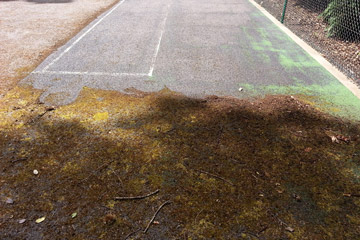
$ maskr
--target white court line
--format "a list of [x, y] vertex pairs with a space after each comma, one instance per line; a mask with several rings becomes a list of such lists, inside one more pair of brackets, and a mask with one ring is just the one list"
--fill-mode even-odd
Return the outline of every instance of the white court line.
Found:
[[277, 26], [286, 34], [296, 43], [301, 47], [322, 66], [336, 78], [340, 82], [347, 88], [357, 97], [360, 99], [360, 91], [359, 87], [344, 74], [335, 67], [329, 62], [318, 52], [301, 39], [295, 34], [285, 26], [282, 24], [274, 17], [261, 6], [253, 0], [247, 0], [251, 3], [258, 9], [270, 20]]
[[160, 47], [163, 35], [165, 30], [166, 22], [168, 17], [169, 9], [170, 5], [167, 6], [166, 15], [161, 25], [161, 29], [159, 38], [158, 43], [155, 50], [154, 54], [151, 61], [151, 66], [148, 75], [149, 76], [151, 77], [153, 73], [155, 65], [155, 64]]
[[124, 0], [122, 0], [117, 4], [106, 14], [99, 19], [95, 24], [79, 37], [67, 48], [56, 58], [45, 67], [42, 71], [42, 72], [46, 72], [48, 68], [54, 64], [56, 62], [66, 53], [73, 47], [83, 38], [90, 32], [100, 23], [109, 15], [115, 10], [123, 3], [126, 1]]
[[91, 31], [102, 21], [124, 2], [126, 0], [122, 0], [97, 22], [90, 28], [78, 38], [66, 49], [56, 58], [51, 62], [41, 71], [32, 72], [35, 74], [47, 74], [70, 75], [81, 75], [104, 76], [152, 76], [159, 51], [165, 29], [166, 24], [168, 16], [170, 5], [167, 6], [166, 14], [160, 26], [160, 33], [157, 45], [154, 53], [151, 60], [150, 70], [147, 74], [143, 73], [118, 73], [96, 72], [82, 72], [60, 71], [48, 71], [47, 69], [55, 63], [66, 53]]
[[148, 74], [146, 73], [117, 73], [99, 72], [79, 72], [61, 71], [36, 71], [31, 73], [36, 74], [48, 74], [67, 75], [74, 75], [93, 76], [111, 76], [115, 77], [122, 76], [148, 76]]

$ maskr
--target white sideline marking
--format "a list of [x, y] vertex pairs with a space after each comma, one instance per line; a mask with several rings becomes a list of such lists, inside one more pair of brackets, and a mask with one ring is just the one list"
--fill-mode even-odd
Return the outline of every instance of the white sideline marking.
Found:
[[155, 50], [154, 54], [151, 61], [151, 66], [148, 75], [149, 76], [151, 77], [153, 73], [155, 65], [155, 64], [160, 47], [164, 31], [165, 31], [166, 22], [168, 17], [169, 9], [170, 4], [169, 6], [168, 4], [167, 8], [166, 15], [162, 23], [161, 24], [161, 29], [159, 38], [158, 43]]
[[84, 33], [79, 37], [67, 48], [63, 52], [40, 71], [36, 71], [31, 73], [38, 74], [48, 74], [71, 75], [81, 75], [104, 76], [148, 76], [152, 76], [154, 70], [155, 64], [159, 51], [166, 24], [168, 16], [170, 5], [167, 6], [166, 14], [160, 26], [160, 33], [157, 45], [154, 53], [151, 60], [150, 70], [147, 74], [143, 73], [118, 73], [96, 72], [82, 72], [60, 71], [49, 71], [48, 68], [58, 61], [63, 55], [69, 51], [82, 39], [90, 32], [109, 15], [126, 0], [122, 0], [116, 5], [106, 14], [102, 17], [92, 26]]
[[117, 4], [106, 14], [102, 17], [91, 27], [84, 33], [79, 37], [67, 48], [56, 58], [45, 67], [45, 68], [41, 71], [45, 73], [49, 67], [53, 65], [56, 62], [66, 53], [73, 47], [83, 38], [90, 32], [100, 23], [109, 15], [115, 10], [123, 3], [126, 1], [124, 0], [122, 0]]
[[341, 72], [334, 66], [329, 62], [318, 52], [300, 38], [285, 26], [282, 24], [274, 17], [261, 6], [253, 0], [247, 0], [251, 3], [258, 9], [270, 20], [276, 25], [292, 39], [296, 43], [301, 47], [322, 66], [336, 78], [340, 82], [347, 88], [357, 97], [360, 99], [360, 90], [358, 86], [344, 74]]
[[42, 70], [44, 71], [36, 71], [31, 73], [36, 74], [48, 74], [67, 75], [75, 75], [94, 76], [111, 76], [115, 77], [122, 76], [148, 76], [148, 74], [146, 73], [116, 73], [98, 72], [79, 72], [61, 71], [46, 71]]

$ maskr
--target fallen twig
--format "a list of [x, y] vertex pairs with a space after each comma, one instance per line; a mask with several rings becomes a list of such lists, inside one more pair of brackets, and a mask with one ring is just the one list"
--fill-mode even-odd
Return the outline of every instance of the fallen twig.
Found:
[[196, 223], [198, 216], [202, 213], [204, 209], [201, 209], [201, 211], [199, 211], [194, 220], [194, 223]]
[[93, 172], [98, 172], [107, 167], [113, 162], [116, 160], [112, 160], [112, 161], [102, 164], [99, 168], [96, 169], [96, 171], [92, 172], [86, 177], [84, 179], [80, 180], [79, 184], [80, 183], [83, 183], [85, 181], [91, 176], [95, 175], [95, 173]]
[[142, 229], [137, 229], [137, 230], [128, 234], [124, 239], [125, 240], [126, 240], [131, 236], [135, 234], [141, 230]]
[[124, 185], [121, 179], [117, 173], [113, 170], [114, 171], [112, 171], [115, 176], [116, 176], [118, 180], [121, 184], [122, 188]]
[[149, 222], [147, 226], [143, 232], [146, 233], [150, 227], [150, 226], [153, 222], [155, 219], [157, 215], [164, 206], [171, 203], [170, 201], [167, 201], [163, 203], [157, 210], [150, 221]]
[[45, 115], [46, 113], [56, 110], [56, 108], [52, 106], [50, 107], [46, 107], [45, 111], [34, 118], [28, 121], [27, 124], [32, 124], [36, 122], [34, 121], [37, 121]]
[[230, 160], [234, 162], [235, 162], [241, 165], [247, 165], [245, 164], [247, 163], [243, 162], [233, 159]]
[[262, 228], [256, 235], [258, 236], [262, 233], [268, 229], [268, 227], [266, 226]]
[[280, 223], [280, 225], [284, 225], [288, 227], [289, 225], [280, 219], [281, 218], [276, 217], [277, 219]]
[[258, 235], [250, 232], [244, 231], [241, 233], [247, 234], [257, 239], [260, 239]]
[[348, 193], [344, 193], [343, 196], [348, 197], [360, 197], [360, 194], [354, 194]]
[[[11, 166], [16, 163], [19, 162], [28, 160], [28, 158], [26, 157], [22, 158], [21, 158], [10, 161], [10, 164]], [[3, 172], [5, 172], [6, 171], [8, 167], [4, 167], [2, 171]], [[1, 157], [0, 159], [2, 159]]]
[[54, 111], [55, 109], [55, 107], [51, 106], [52, 107], [47, 107], [44, 112], [38, 115], [39, 118], [43, 117], [45, 114], [51, 111]]
[[135, 200], [144, 199], [153, 195], [157, 194], [159, 191], [159, 189], [157, 189], [157, 190], [148, 194], [141, 196], [125, 197], [115, 197], [115, 200]]
[[221, 180], [233, 186], [237, 186], [231, 182], [230, 181], [219, 176], [202, 170], [193, 169], [196, 171], [210, 176], [211, 176]]
[[11, 161], [11, 163], [14, 163], [28, 160], [29, 159], [25, 157], [23, 158], [16, 159]]

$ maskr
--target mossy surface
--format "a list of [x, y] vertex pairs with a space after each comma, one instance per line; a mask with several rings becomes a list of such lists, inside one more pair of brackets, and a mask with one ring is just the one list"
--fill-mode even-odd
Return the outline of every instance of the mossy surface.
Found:
[[[356, 239], [360, 234], [359, 224], [360, 220], [360, 151], [359, 126], [357, 122], [351, 122], [324, 114], [303, 102], [287, 96], [271, 96], [250, 101], [227, 98], [210, 97], [203, 99], [188, 98], [167, 89], [151, 94], [136, 92], [131, 95], [124, 95], [117, 92], [85, 89], [73, 104], [52, 109], [36, 102], [40, 93], [32, 89], [16, 88], [0, 101], [0, 150], [1, 239], [124, 239], [127, 235], [140, 229], [144, 230], [157, 208], [168, 199], [172, 202], [161, 210], [147, 233], [139, 231], [128, 237], [135, 239]], [[147, 195], [157, 189], [160, 193], [142, 200], [114, 201], [115, 197]], [[6, 197], [15, 200], [12, 204], [5, 203]], [[46, 220], [37, 224], [35, 220], [45, 216]], [[332, 136], [337, 136], [339, 143], [331, 142]], [[25, 223], [18, 223], [19, 219], [27, 219]], [[39, 171], [38, 175], [33, 174], [34, 169]], [[340, 141], [347, 137], [350, 141]]]

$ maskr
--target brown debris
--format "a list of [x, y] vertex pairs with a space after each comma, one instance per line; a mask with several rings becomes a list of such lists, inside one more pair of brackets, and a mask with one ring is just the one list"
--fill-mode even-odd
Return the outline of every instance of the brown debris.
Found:
[[144, 199], [148, 197], [152, 196], [158, 193], [159, 193], [159, 189], [155, 190], [155, 191], [148, 194], [142, 196], [126, 197], [115, 197], [115, 200], [137, 200]]
[[[2, 153], [0, 167], [9, 169], [1, 174], [1, 195], [14, 199], [16, 203], [6, 205], [3, 198], [0, 239], [28, 238], [32, 230], [29, 224], [16, 224], [5, 219], [34, 219], [31, 213], [35, 211], [48, 218], [38, 230], [44, 238], [73, 238], [74, 234], [80, 234], [78, 238], [124, 239], [130, 233], [130, 238], [144, 238], [144, 229], [149, 225], [146, 237], [150, 239], [190, 238], [195, 239], [238, 239], [246, 231], [261, 239], [279, 239], [290, 233], [284, 229], [289, 226], [294, 229], [293, 238], [320, 239], [341, 234], [348, 239], [355, 239], [360, 234], [356, 225], [359, 219], [356, 193], [360, 192], [357, 182], [356, 167], [360, 159], [358, 150], [360, 142], [353, 140], [346, 144], [333, 144], [329, 136], [348, 136], [352, 139], [360, 133], [359, 124], [329, 116], [310, 107], [301, 108], [304, 104], [283, 96], [268, 96], [264, 99], [240, 100], [220, 97], [206, 100], [189, 98], [169, 92], [131, 96], [115, 92], [84, 89], [76, 103], [58, 108], [51, 113], [51, 118], [44, 117], [29, 126], [26, 122], [44, 111], [44, 105], [29, 104], [18, 110], [9, 109], [1, 115], [0, 149]], [[149, 190], [161, 189], [162, 198], [170, 199], [174, 204], [169, 212], [148, 222], [154, 216], [143, 217], [157, 212], [157, 195], [135, 202], [130, 199], [150, 196]], [[105, 120], [95, 121], [93, 116], [100, 112], [107, 112]], [[11, 161], [20, 158], [28, 159], [18, 164], [10, 165]], [[75, 220], [68, 215], [75, 211], [80, 214]], [[42, 173], [34, 178], [33, 169], [37, 169]], [[124, 200], [119, 203], [114, 199], [115, 195]], [[119, 187], [122, 193], [135, 193], [128, 196], [119, 194]], [[269, 211], [278, 213], [275, 218]], [[293, 134], [301, 132], [301, 138]], [[306, 153], [305, 148], [313, 148]], [[266, 225], [267, 229], [259, 233]], [[141, 232], [132, 232], [140, 228]], [[89, 109], [89, 98], [92, 105]]]
[[116, 221], [116, 215], [112, 213], [107, 213], [109, 214], [105, 215], [104, 220], [104, 224], [109, 225], [114, 224]]

